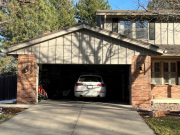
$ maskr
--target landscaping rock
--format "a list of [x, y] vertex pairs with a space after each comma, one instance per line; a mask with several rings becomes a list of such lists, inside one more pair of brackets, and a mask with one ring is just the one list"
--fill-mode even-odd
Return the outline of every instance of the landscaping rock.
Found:
[[164, 111], [159, 110], [157, 111], [153, 111], [149, 112], [149, 115], [151, 118], [156, 117], [165, 117], [166, 116]]

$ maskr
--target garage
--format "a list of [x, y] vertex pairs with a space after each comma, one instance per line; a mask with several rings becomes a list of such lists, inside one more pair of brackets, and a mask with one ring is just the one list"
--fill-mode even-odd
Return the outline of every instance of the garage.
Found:
[[47, 91], [49, 98], [55, 99], [70, 98], [74, 98], [74, 87], [80, 75], [100, 75], [102, 78], [106, 86], [107, 91], [106, 95], [106, 99], [110, 101], [124, 101], [129, 102], [130, 84], [130, 65], [74, 65], [76, 64], [70, 65], [65, 65], [45, 64], [41, 64], [43, 65], [39, 65], [39, 79], [40, 83], [42, 83]]
[[[18, 66], [17, 89], [17, 104], [38, 104], [38, 87], [42, 81], [46, 80], [47, 86], [47, 91], [52, 99], [56, 90], [60, 93], [64, 91], [70, 90], [69, 96], [73, 98], [73, 88], [79, 76], [85, 74], [89, 74], [100, 75], [103, 79], [107, 87], [107, 96], [108, 100], [125, 101], [136, 104], [143, 101], [138, 96], [140, 89], [150, 90], [151, 68], [150, 69], [152, 55], [161, 55], [163, 51], [155, 47], [149, 43], [125, 37], [111, 31], [105, 30], [98, 27], [94, 27], [83, 23], [82, 24], [78, 24], [59, 31], [43, 35], [25, 42], [14, 45], [4, 50], [5, 53], [13, 55], [18, 55]], [[147, 92], [147, 97], [149, 100], [149, 96]], [[142, 70], [141, 74], [138, 70]], [[133, 87], [134, 91], [131, 91]]]

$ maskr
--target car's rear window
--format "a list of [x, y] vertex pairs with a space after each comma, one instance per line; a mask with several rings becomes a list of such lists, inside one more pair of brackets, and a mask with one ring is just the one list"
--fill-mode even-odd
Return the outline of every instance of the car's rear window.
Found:
[[102, 82], [101, 77], [93, 76], [82, 76], [79, 78], [79, 82]]

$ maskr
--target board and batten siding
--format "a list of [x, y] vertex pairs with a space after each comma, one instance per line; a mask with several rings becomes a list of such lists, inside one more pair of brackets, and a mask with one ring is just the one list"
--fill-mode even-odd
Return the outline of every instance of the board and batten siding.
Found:
[[[162, 21], [155, 21], [155, 40], [149, 40], [149, 23], [148, 26], [148, 39], [139, 39], [149, 43], [159, 45], [180, 45], [180, 22], [174, 21], [175, 22], [170, 21], [172, 22]], [[112, 31], [112, 18], [107, 18], [106, 21], [106, 29]], [[135, 21], [132, 21], [132, 38], [135, 38], [136, 40], [136, 25]], [[121, 30], [120, 29], [120, 23], [118, 23], [118, 32], [119, 34]], [[119, 21], [121, 20], [120, 18]]]
[[120, 40], [116, 39], [97, 33], [87, 30], [81, 30], [69, 34], [58, 37], [57, 38], [42, 42], [38, 44], [34, 45], [9, 53], [10, 54], [33, 54], [35, 55], [37, 59], [37, 63], [42, 64], [131, 64], [131, 62], [132, 56], [137, 55], [157, 55], [159, 54], [150, 50], [139, 47], [132, 44], [127, 43]]

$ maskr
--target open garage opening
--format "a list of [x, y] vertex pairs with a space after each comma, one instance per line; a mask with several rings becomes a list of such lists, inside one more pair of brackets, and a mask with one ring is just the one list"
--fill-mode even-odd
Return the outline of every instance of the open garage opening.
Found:
[[124, 101], [128, 103], [129, 103], [130, 97], [130, 85], [131, 87], [130, 80], [130, 74], [131, 76], [130, 70], [131, 66], [129, 65], [78, 65], [50, 64], [40, 64], [39, 67], [39, 84], [42, 85], [47, 92], [50, 99], [63, 99], [65, 98], [74, 100], [74, 87], [78, 79], [81, 75], [97, 75], [101, 76], [106, 86], [106, 101]]

